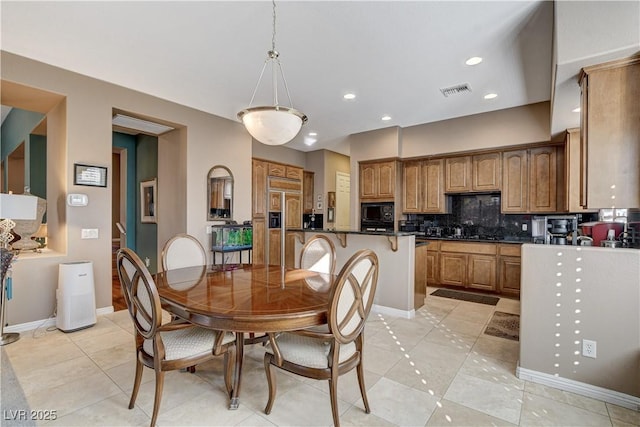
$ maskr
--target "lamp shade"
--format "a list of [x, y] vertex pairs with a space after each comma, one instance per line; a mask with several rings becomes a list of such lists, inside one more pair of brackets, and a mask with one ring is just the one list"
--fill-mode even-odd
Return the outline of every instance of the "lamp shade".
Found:
[[0, 196], [0, 218], [4, 219], [21, 220], [35, 220], [37, 215], [37, 203], [38, 199], [36, 196], [26, 195], [9, 194], [1, 193]]
[[307, 121], [307, 117], [300, 112], [292, 108], [277, 106], [246, 108], [238, 113], [238, 117], [243, 123], [245, 127], [252, 137], [262, 143], [269, 145], [280, 145], [285, 144], [292, 140], [299, 132], [303, 124]]

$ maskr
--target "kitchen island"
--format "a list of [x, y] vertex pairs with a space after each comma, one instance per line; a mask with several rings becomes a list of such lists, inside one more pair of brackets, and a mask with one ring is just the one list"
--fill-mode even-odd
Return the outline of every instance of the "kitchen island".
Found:
[[312, 229], [287, 229], [287, 233], [295, 233], [298, 237], [295, 241], [295, 264], [299, 265], [299, 255], [302, 247], [307, 240], [317, 234], [323, 234], [330, 238], [336, 249], [336, 273], [340, 270], [349, 258], [360, 249], [371, 249], [376, 253], [379, 259], [379, 271], [378, 284], [373, 308], [376, 312], [410, 319], [415, 316], [414, 301], [415, 240], [415, 233], [407, 232], [364, 232], [357, 230]]

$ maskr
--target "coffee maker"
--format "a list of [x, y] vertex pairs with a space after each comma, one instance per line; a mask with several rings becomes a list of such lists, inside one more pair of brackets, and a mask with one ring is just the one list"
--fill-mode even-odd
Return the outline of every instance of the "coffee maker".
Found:
[[547, 227], [550, 233], [551, 244], [570, 245], [578, 245], [577, 234], [577, 217], [575, 216], [547, 216]]

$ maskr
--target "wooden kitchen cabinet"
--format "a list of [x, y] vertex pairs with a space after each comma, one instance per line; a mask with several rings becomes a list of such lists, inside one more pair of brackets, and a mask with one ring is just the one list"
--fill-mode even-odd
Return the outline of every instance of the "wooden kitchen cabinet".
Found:
[[498, 291], [502, 294], [512, 296], [519, 297], [520, 293], [521, 269], [521, 245], [513, 244], [498, 244]]
[[426, 260], [426, 277], [427, 285], [430, 286], [438, 285], [440, 283], [439, 276], [440, 262], [439, 264], [440, 250], [440, 241], [430, 241], [427, 249]]
[[529, 195], [528, 200], [529, 202], [528, 211], [532, 213], [547, 213], [558, 212], [557, 201], [557, 178], [556, 174], [558, 166], [557, 155], [557, 148], [554, 146], [534, 148], [529, 150]]
[[502, 171], [501, 153], [487, 153], [489, 154], [475, 155], [472, 158], [472, 187], [473, 191], [499, 191], [501, 187], [502, 176], [501, 169]]
[[396, 184], [396, 160], [370, 163], [360, 163], [360, 199], [364, 201], [368, 200], [383, 201], [394, 201]]
[[440, 283], [442, 284], [463, 287], [466, 285], [467, 269], [467, 255], [465, 254], [442, 252], [440, 255]]
[[446, 208], [444, 188], [444, 159], [431, 159], [422, 161], [414, 161], [406, 162], [403, 166], [403, 213], [446, 213]]
[[614, 205], [623, 208], [640, 208], [640, 192], [638, 188], [640, 181], [640, 74], [640, 54], [632, 57], [584, 68], [580, 74], [579, 81], [581, 89], [581, 123], [580, 127], [581, 149], [581, 205], [588, 208], [610, 208]]
[[265, 218], [267, 210], [266, 202], [267, 194], [267, 163], [256, 159], [252, 159], [252, 218]]
[[445, 186], [445, 191], [457, 193], [464, 192], [468, 192], [472, 190], [472, 161], [471, 156], [466, 156], [460, 157], [447, 158], [445, 162], [445, 175], [446, 179]]
[[315, 207], [314, 202], [314, 172], [304, 171], [303, 174], [303, 213], [307, 214], [311, 214]]
[[447, 158], [445, 163], [446, 173], [446, 180], [445, 191], [453, 193], [475, 192], [500, 191], [502, 178], [501, 173], [502, 166], [501, 161], [501, 153], [494, 153], [480, 154], [469, 156]]
[[545, 146], [522, 150], [507, 151], [502, 153], [502, 180], [501, 209], [503, 213], [554, 213], [558, 211], [557, 178], [557, 169], [559, 164], [556, 146]]
[[493, 291], [497, 290], [496, 284], [497, 278], [496, 274], [497, 270], [497, 264], [496, 257], [497, 251], [496, 244], [492, 243], [449, 241], [442, 241], [440, 247], [440, 282], [441, 284], [472, 288]]
[[563, 211], [574, 213], [589, 212], [595, 212], [597, 209], [586, 209], [580, 204], [581, 188], [580, 184], [581, 176], [581, 159], [580, 132], [579, 128], [566, 129], [565, 137], [564, 168], [564, 179], [565, 185], [564, 192]]
[[428, 283], [427, 276], [427, 255], [429, 251], [428, 245], [421, 245], [415, 247], [415, 262], [414, 293], [415, 297], [414, 308], [418, 308], [424, 304], [424, 298], [426, 295], [426, 288]]
[[265, 250], [266, 222], [265, 218], [253, 218], [252, 223], [253, 230], [252, 235], [253, 242], [252, 243], [253, 246], [252, 251], [252, 262], [255, 264], [265, 264]]
[[495, 256], [486, 255], [468, 254], [468, 279], [467, 286], [470, 288], [492, 291], [496, 291], [496, 280], [497, 262]]
[[409, 161], [403, 163], [403, 213], [418, 213], [422, 212], [421, 173], [422, 161]]

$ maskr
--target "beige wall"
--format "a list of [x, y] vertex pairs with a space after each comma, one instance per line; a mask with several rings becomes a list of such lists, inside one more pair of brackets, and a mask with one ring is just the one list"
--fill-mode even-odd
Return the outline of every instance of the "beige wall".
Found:
[[[86, 260], [93, 261], [97, 308], [111, 307], [111, 178], [107, 188], [73, 186], [73, 163], [107, 166], [111, 175], [112, 130], [111, 119], [113, 108], [177, 124], [184, 129], [174, 141], [170, 136], [159, 140], [159, 187], [162, 182], [184, 192], [173, 204], [178, 210], [168, 209], [167, 198], [177, 197], [159, 190], [164, 199], [158, 213], [159, 221], [172, 223], [171, 232], [178, 229], [193, 234], [208, 246], [206, 231], [206, 175], [213, 165], [222, 164], [230, 168], [235, 178], [234, 216], [239, 220], [251, 218], [251, 139], [241, 124], [137, 92], [14, 55], [2, 51], [2, 79], [60, 94], [66, 99], [48, 116], [48, 136], [51, 147], [48, 152], [48, 212], [51, 248], [56, 252], [47, 254], [24, 254], [14, 266], [14, 295], [6, 315], [10, 325], [48, 318], [56, 307], [57, 263]], [[85, 207], [67, 207], [63, 200], [69, 192], [88, 194], [90, 204]], [[99, 228], [100, 239], [81, 240], [81, 228]], [[169, 232], [161, 226], [163, 240]]]
[[[640, 274], [640, 251], [632, 249], [619, 249], [525, 244], [522, 249], [521, 318], [520, 329], [520, 368], [537, 373], [545, 374], [550, 378], [569, 379], [640, 398], [640, 287], [638, 281]], [[590, 358], [581, 355], [583, 339], [597, 341], [596, 359]]]
[[252, 145], [253, 157], [276, 162], [298, 166], [306, 169], [306, 153], [283, 146], [271, 146], [263, 144], [257, 141], [253, 141]]
[[549, 141], [550, 135], [549, 119], [550, 115], [550, 102], [543, 102], [524, 106], [431, 123], [404, 128], [402, 132], [401, 157], [405, 158], [505, 146], [538, 142]]

